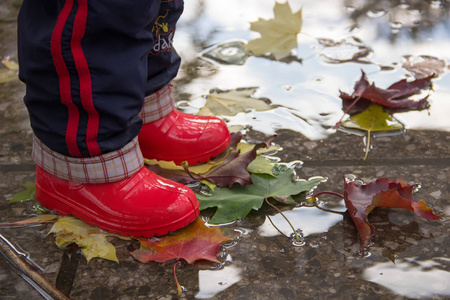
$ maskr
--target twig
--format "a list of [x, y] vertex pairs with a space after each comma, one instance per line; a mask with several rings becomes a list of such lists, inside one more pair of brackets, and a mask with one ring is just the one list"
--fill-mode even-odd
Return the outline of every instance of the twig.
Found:
[[24, 280], [25, 280], [34, 288], [46, 299], [69, 300], [69, 298], [60, 291], [44, 277], [35, 271], [17, 255], [11, 246], [11, 244], [4, 236], [0, 234], [0, 252], [10, 264], [11, 264]]

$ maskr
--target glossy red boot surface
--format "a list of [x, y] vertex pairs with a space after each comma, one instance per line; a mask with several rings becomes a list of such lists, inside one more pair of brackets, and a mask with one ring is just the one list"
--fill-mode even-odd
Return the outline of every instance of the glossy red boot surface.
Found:
[[36, 172], [36, 198], [42, 205], [63, 215], [70, 214], [90, 224], [112, 233], [116, 233], [127, 236], [140, 237], [150, 237], [156, 235], [163, 235], [183, 227], [193, 221], [199, 214], [199, 204], [194, 193], [188, 188], [182, 185], [163, 178], [151, 172], [144, 167], [132, 177], [118, 182], [99, 184], [87, 184], [70, 181], [59, 178], [47, 172], [38, 166]]
[[194, 165], [199, 162], [206, 162], [212, 157], [217, 156], [227, 148], [230, 142], [230, 134], [225, 123], [218, 118], [192, 115], [187, 114], [174, 110], [167, 116], [159, 120], [150, 123], [144, 124], [138, 137], [141, 150], [143, 154], [144, 158], [169, 161], [173, 161], [179, 165], [184, 161], [188, 161], [189, 165]]

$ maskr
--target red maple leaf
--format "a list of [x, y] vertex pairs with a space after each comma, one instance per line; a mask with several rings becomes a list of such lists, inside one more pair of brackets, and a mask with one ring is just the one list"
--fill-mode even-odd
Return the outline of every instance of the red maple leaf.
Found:
[[[413, 80], [409, 82], [405, 79], [399, 81], [391, 85], [387, 89], [377, 88], [373, 82], [371, 85], [367, 79], [366, 75], [362, 70], [362, 75], [360, 79], [355, 85], [354, 92], [350, 95], [340, 91], [340, 97], [343, 101], [343, 108], [344, 112], [353, 115], [357, 114], [365, 110], [373, 103], [377, 103], [381, 105], [392, 112], [408, 111], [413, 110], [421, 110], [429, 108], [428, 95], [418, 101], [407, 98], [418, 93], [423, 89], [427, 87], [431, 87], [431, 79], [435, 77], [434, 74], [425, 78]], [[334, 126], [337, 127], [340, 123], [340, 121]]]
[[424, 201], [414, 202], [412, 195], [415, 185], [412, 185], [400, 179], [390, 181], [388, 178], [380, 178], [375, 181], [367, 184], [359, 185], [353, 182], [344, 182], [344, 200], [347, 208], [360, 236], [361, 252], [369, 245], [370, 238], [375, 235], [375, 228], [368, 220], [368, 214], [376, 207], [382, 207], [401, 208], [411, 210], [417, 215], [422, 217], [429, 221], [443, 218], [434, 214]]
[[140, 238], [141, 248], [132, 252], [131, 255], [139, 261], [146, 264], [149, 261], [164, 262], [174, 259], [178, 259], [182, 258], [190, 264], [197, 260], [206, 260], [218, 262], [216, 255], [222, 242], [232, 239], [234, 237], [224, 234], [220, 229], [207, 227], [199, 217], [194, 222], [183, 228], [177, 231], [172, 235], [156, 238]]

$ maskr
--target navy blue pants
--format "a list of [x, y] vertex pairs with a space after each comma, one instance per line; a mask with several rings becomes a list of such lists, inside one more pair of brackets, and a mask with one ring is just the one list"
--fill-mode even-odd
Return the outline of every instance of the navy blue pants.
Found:
[[26, 85], [26, 94], [24, 100], [29, 112], [32, 128], [36, 136], [51, 149], [64, 155], [74, 157], [92, 157], [120, 149], [138, 135], [142, 122], [138, 115], [144, 102], [144, 97], [166, 85], [176, 76], [180, 63], [180, 58], [172, 47], [173, 36], [176, 23], [183, 10], [183, 0], [24, 0], [19, 14], [18, 25], [18, 43], [19, 77]]

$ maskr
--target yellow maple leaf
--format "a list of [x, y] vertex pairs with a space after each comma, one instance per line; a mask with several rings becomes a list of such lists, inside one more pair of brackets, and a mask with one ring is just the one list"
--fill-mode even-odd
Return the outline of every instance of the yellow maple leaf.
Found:
[[295, 13], [293, 13], [288, 2], [285, 2], [284, 4], [276, 2], [274, 9], [274, 18], [268, 20], [260, 19], [256, 22], [252, 22], [250, 29], [260, 33], [261, 37], [248, 42], [246, 48], [255, 55], [263, 55], [270, 53], [274, 56], [277, 61], [289, 55], [292, 49], [297, 47], [297, 36], [300, 32], [302, 27], [302, 11], [301, 9]]
[[74, 217], [65, 217], [60, 219], [54, 224], [49, 233], [56, 233], [56, 243], [59, 248], [63, 248], [71, 243], [75, 243], [80, 247], [83, 254], [86, 258], [88, 262], [93, 258], [96, 257], [102, 258], [118, 262], [115, 247], [107, 241], [107, 236], [112, 236], [128, 240], [131, 238], [105, 232], [82, 221]]

